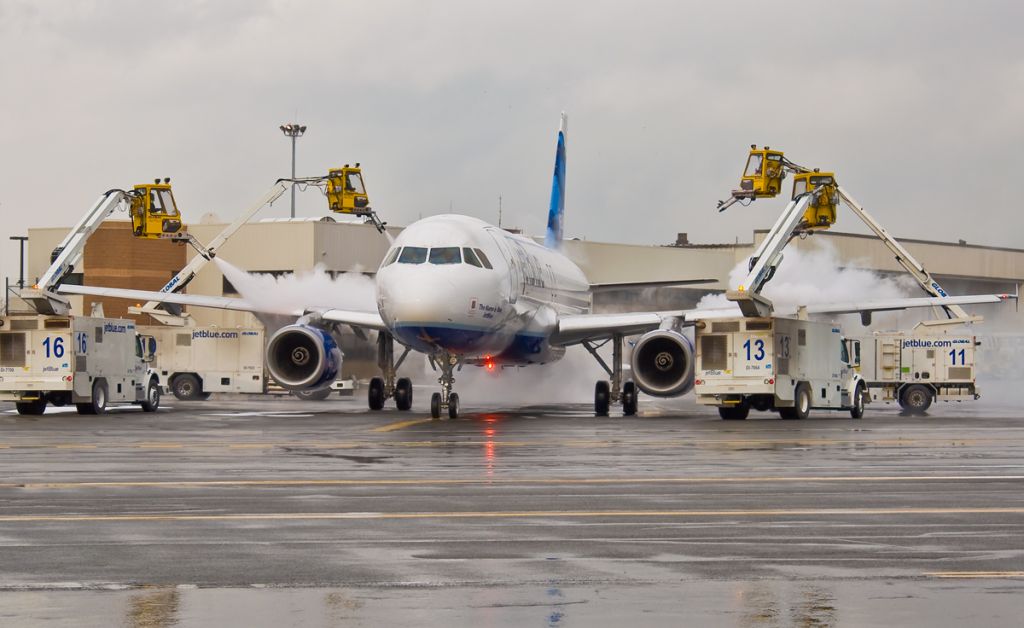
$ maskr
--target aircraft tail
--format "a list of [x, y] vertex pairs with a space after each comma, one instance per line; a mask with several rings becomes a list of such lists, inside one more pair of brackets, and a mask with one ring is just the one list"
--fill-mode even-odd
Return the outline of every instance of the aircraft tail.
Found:
[[563, 235], [566, 165], [566, 149], [567, 115], [562, 111], [557, 141], [556, 153], [548, 218], [545, 240], [545, 245], [549, 248], [557, 248], [562, 239]]

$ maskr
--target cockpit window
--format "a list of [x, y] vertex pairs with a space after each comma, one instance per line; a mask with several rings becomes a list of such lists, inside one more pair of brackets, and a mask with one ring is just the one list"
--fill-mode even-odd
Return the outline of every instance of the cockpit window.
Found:
[[477, 248], [474, 251], [483, 265], [484, 268], [489, 269], [493, 268], [487, 257], [481, 249]]
[[429, 259], [430, 263], [439, 265], [448, 264], [458, 264], [462, 261], [459, 247], [436, 247], [430, 249]]
[[471, 248], [465, 247], [462, 250], [463, 254], [463, 258], [466, 263], [477, 267], [482, 268], [483, 266], [478, 258]]
[[396, 261], [401, 251], [401, 247], [397, 247], [392, 249], [390, 253], [386, 256], [385, 260], [382, 266], [386, 266], [390, 265]]
[[427, 248], [421, 247], [404, 247], [401, 252], [398, 258], [398, 263], [417, 264], [421, 264], [425, 262], [427, 257]]

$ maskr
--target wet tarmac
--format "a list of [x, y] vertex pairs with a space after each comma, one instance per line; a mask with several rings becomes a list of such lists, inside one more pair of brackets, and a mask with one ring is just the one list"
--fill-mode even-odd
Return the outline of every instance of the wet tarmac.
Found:
[[35, 418], [0, 412], [0, 626], [376, 626], [380, 625], [597, 626], [722, 625], [730, 626], [1018, 625], [1024, 609], [1024, 419], [1014, 407], [980, 403], [937, 407], [928, 417], [905, 417], [892, 407], [869, 407], [866, 418], [855, 422], [847, 414], [818, 412], [804, 422], [781, 421], [768, 414], [730, 423], [686, 400], [663, 403], [644, 398], [640, 417], [592, 417], [585, 406], [467, 407], [459, 420], [430, 421], [424, 411], [367, 413], [361, 399], [319, 402], [233, 398], [172, 404], [154, 415], [128, 409], [90, 418], [60, 409]]

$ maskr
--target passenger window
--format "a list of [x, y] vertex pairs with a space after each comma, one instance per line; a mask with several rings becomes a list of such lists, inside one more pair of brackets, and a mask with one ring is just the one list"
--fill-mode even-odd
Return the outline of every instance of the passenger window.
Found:
[[472, 250], [476, 253], [484, 268], [489, 269], [493, 268], [487, 257], [481, 249], [477, 248]]
[[438, 265], [451, 264], [460, 264], [462, 260], [459, 247], [436, 247], [430, 249], [429, 258], [430, 263]]
[[396, 261], [401, 251], [401, 247], [396, 247], [388, 254], [382, 266], [388, 266]]
[[478, 267], [484, 267], [471, 248], [465, 247], [462, 249], [464, 261], [468, 264]]
[[425, 262], [427, 257], [427, 249], [423, 247], [404, 247], [401, 252], [398, 258], [398, 263], [417, 264], [421, 264]]

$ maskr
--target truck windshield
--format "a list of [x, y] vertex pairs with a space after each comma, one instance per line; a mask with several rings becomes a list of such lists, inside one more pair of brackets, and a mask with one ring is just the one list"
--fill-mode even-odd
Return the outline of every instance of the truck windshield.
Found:
[[178, 216], [178, 211], [176, 207], [170, 190], [154, 190], [151, 196], [151, 213], [155, 213], [164, 214], [170, 216]]
[[760, 153], [756, 153], [749, 156], [748, 162], [745, 171], [745, 176], [759, 176], [762, 172], [762, 156]]
[[355, 173], [348, 173], [346, 177], [346, 191], [353, 192], [357, 194], [364, 194], [365, 191], [361, 177], [361, 174]]

